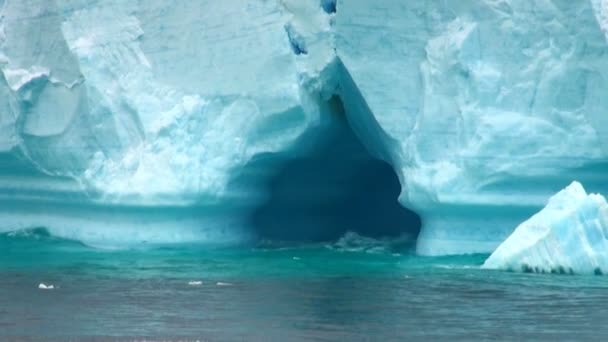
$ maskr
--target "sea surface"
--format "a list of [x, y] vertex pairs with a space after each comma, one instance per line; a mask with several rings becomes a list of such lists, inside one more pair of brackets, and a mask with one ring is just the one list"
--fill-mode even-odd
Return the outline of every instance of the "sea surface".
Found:
[[[602, 276], [527, 274], [479, 269], [487, 255], [430, 258], [411, 255], [390, 242], [366, 239], [351, 234], [334, 243], [285, 247], [271, 244], [236, 248], [212, 248], [201, 246], [153, 246], [115, 250], [98, 250], [76, 242], [53, 238], [40, 229], [24, 233], [0, 235], [0, 341], [315, 341], [377, 341], [578, 340], [608, 340], [608, 277]], [[55, 289], [39, 289], [41, 282]]]

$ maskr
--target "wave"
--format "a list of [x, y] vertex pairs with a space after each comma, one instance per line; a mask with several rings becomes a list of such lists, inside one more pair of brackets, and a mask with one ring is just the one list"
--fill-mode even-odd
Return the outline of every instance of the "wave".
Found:
[[56, 250], [85, 250], [90, 248], [85, 245], [81, 241], [54, 236], [46, 227], [35, 227], [37, 228], [22, 229], [0, 233], [0, 253], [6, 256], [11, 255], [27, 253], [33, 252], [38, 254], [43, 251]]
[[50, 243], [48, 244], [59, 243], [65, 243], [78, 244], [84, 246], [84, 244], [77, 240], [69, 239], [55, 236], [45, 227], [37, 227], [35, 228], [21, 229], [0, 233], [0, 242], [8, 243], [31, 242]]
[[[396, 238], [373, 238], [364, 236], [350, 230], [333, 242], [286, 242], [275, 240], [260, 240], [253, 247], [259, 251], [288, 251], [310, 249], [323, 249], [340, 252], [364, 253], [373, 254], [390, 254], [394, 255], [413, 254], [415, 241], [407, 234]], [[221, 245], [192, 243], [155, 244], [121, 245], [114, 246], [106, 245], [101, 246], [89, 244], [85, 241], [54, 235], [52, 230], [45, 227], [36, 227], [34, 228], [21, 229], [0, 233], [0, 246], [16, 248], [36, 248], [47, 247], [76, 246], [88, 249], [107, 250], [114, 250], [169, 249], [173, 250], [188, 249], [199, 249], [212, 250], [223, 249]], [[230, 249], [249, 249], [252, 244], [244, 244], [236, 245], [230, 244], [223, 247]]]
[[24, 229], [0, 233], [0, 239], [32, 239], [37, 240], [46, 239], [50, 239], [52, 236], [48, 229], [41, 227], [37, 227], [39, 228]]

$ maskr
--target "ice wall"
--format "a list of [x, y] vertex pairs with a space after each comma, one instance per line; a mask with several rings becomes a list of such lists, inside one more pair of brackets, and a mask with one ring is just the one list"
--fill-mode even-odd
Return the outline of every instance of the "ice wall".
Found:
[[422, 216], [424, 227], [418, 242], [418, 253], [429, 254], [491, 251], [519, 223], [544, 204], [547, 197], [574, 179], [579, 179], [595, 191], [605, 186], [608, 152], [608, 124], [606, 88], [608, 65], [606, 39], [595, 17], [607, 7], [597, 1], [382, 1], [346, 0], [338, 3], [336, 22], [336, 43], [338, 54], [386, 136], [382, 139], [402, 182], [401, 204], [410, 206]]
[[244, 239], [243, 218], [269, 195], [259, 185], [273, 173], [273, 169], [248, 167], [256, 157], [304, 153], [309, 139], [320, 139], [333, 114], [330, 98], [340, 96], [349, 125], [371, 154], [390, 163], [401, 181], [400, 203], [420, 215], [423, 226], [416, 250], [423, 255], [491, 251], [525, 218], [540, 208], [549, 196], [575, 178], [585, 183], [591, 191], [602, 191], [608, 182], [607, 58], [605, 1], [599, 0], [502, 0], [427, 1], [299, 0], [173, 2], [161, 0], [55, 0], [0, 0], [0, 161], [5, 167], [0, 170], [0, 230], [48, 225], [53, 233], [82, 240], [143, 241], [228, 241]]
[[[217, 234], [240, 235], [230, 229], [242, 226], [239, 215], [258, 195], [227, 186], [253, 156], [286, 150], [302, 133], [320, 123], [320, 107], [315, 90], [307, 91], [301, 82], [316, 75], [330, 62], [323, 54], [310, 52], [306, 61], [299, 61], [294, 51], [291, 25], [298, 28], [302, 37], [311, 34], [301, 28], [309, 26], [322, 33], [329, 25], [329, 17], [318, 7], [268, 1], [232, 1], [228, 4], [214, 1], [175, 4], [167, 1], [1, 1], [1, 68], [0, 89], [2, 100], [0, 152], [6, 166], [1, 172], [6, 184], [1, 191], [6, 205], [1, 206], [2, 230], [47, 225], [54, 234], [92, 241], [136, 240], [141, 241], [166, 241], [217, 240]], [[315, 10], [314, 25], [307, 24], [308, 15], [296, 22], [286, 6], [292, 6], [295, 13]], [[19, 173], [21, 167], [35, 169], [30, 173]], [[148, 210], [154, 219], [146, 218]]]
[[[3, 8], [3, 25], [6, 36], [3, 52], [8, 62], [3, 70], [17, 101], [13, 116], [22, 121], [20, 147], [48, 172], [69, 174], [81, 179], [84, 183], [103, 192], [106, 200], [113, 198], [122, 202], [131, 195], [134, 201], [190, 201], [192, 196], [222, 191], [233, 168], [243, 164], [255, 154], [283, 149], [319, 117], [316, 108], [305, 108], [308, 100], [298, 84], [299, 73], [285, 30], [286, 15], [279, 3], [240, 1], [228, 5], [212, 2], [175, 5], [169, 2], [79, 1], [8, 1]], [[55, 148], [42, 139], [52, 140], [64, 145]], [[37, 156], [40, 142], [47, 151]]]

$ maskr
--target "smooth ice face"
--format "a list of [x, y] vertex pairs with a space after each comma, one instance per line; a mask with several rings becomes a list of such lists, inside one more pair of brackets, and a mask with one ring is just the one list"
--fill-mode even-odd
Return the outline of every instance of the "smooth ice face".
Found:
[[545, 208], [517, 227], [511, 236], [502, 243], [486, 261], [482, 267], [493, 269], [520, 270], [527, 272], [592, 273], [600, 274], [608, 271], [608, 204], [603, 196], [596, 194], [587, 194], [580, 183], [575, 182], [551, 198]]
[[[88, 1], [0, 0], [0, 167], [0, 231], [45, 226], [57, 235], [98, 243], [142, 242], [237, 241], [249, 238], [248, 219], [252, 213], [282, 206], [266, 206], [278, 201], [268, 186], [287, 159], [324, 160], [307, 154], [312, 143], [335, 139], [326, 135], [337, 121], [331, 98], [341, 99], [346, 122], [368, 154], [389, 163], [400, 181], [400, 204], [416, 212], [423, 224], [416, 248], [419, 254], [490, 252], [511, 233], [513, 227], [542, 207], [548, 197], [576, 178], [593, 191], [608, 191], [608, 65], [606, 35], [608, 11], [605, 0], [502, 1], [488, 0], [443, 1], [291, 0], [252, 0], [183, 2], [126, 0]], [[342, 155], [331, 160], [336, 169], [350, 158]], [[352, 198], [341, 193], [336, 198], [348, 203]], [[293, 196], [310, 196], [306, 190]]]

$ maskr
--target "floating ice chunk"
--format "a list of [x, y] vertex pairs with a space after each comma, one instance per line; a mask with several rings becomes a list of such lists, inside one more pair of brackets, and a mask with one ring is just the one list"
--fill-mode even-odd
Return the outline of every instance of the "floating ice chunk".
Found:
[[545, 208], [517, 227], [510, 237], [501, 244], [484, 263], [483, 268], [515, 270], [521, 270], [526, 272], [577, 273], [600, 274], [608, 271], [608, 204], [603, 196], [596, 194], [587, 194], [582, 185], [576, 181], [551, 198]]
[[54, 285], [51, 284], [47, 285], [43, 283], [40, 283], [38, 286], [39, 289], [46, 290], [50, 290], [55, 289]]
[[217, 281], [216, 286], [226, 287], [229, 286], [233, 286], [233, 284], [232, 283], [224, 282], [218, 282]]
[[332, 245], [327, 246], [328, 248], [340, 251], [351, 252], [380, 253], [385, 253], [390, 251], [393, 247], [403, 243], [405, 243], [411, 239], [408, 235], [404, 235], [396, 239], [389, 239], [383, 238], [379, 239], [363, 236], [349, 231], [342, 236], [337, 242]]
[[188, 284], [190, 286], [198, 286], [202, 285], [202, 281], [189, 281]]

